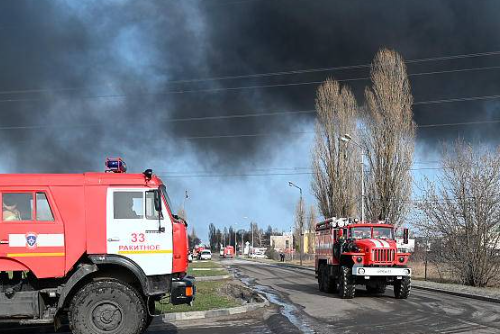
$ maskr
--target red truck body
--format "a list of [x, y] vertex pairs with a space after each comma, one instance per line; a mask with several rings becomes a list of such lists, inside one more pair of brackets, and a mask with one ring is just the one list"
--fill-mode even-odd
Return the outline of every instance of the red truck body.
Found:
[[372, 292], [384, 292], [387, 285], [395, 285], [396, 298], [405, 298], [409, 295], [410, 285], [411, 269], [406, 267], [410, 254], [398, 251], [392, 225], [383, 223], [360, 223], [350, 219], [338, 219], [332, 218], [316, 224], [316, 245], [315, 268], [320, 290], [331, 292], [338, 291], [342, 298], [353, 298], [356, 284], [366, 285], [367, 289]]
[[[111, 282], [109, 286], [114, 292], [122, 289], [130, 300], [139, 297], [138, 306], [145, 305], [146, 309], [139, 311], [135, 324], [128, 323], [135, 317], [126, 318], [127, 307], [123, 306], [121, 319], [110, 333], [125, 333], [129, 330], [143, 331], [150, 322], [154, 301], [171, 294], [171, 302], [176, 304], [193, 302], [194, 296], [194, 284], [186, 275], [188, 263], [187, 223], [172, 213], [165, 184], [149, 170], [142, 174], [109, 173], [59, 174], [10, 174], [0, 175], [0, 200], [3, 204], [3, 213], [0, 222], [0, 321], [14, 321], [24, 323], [44, 323], [54, 321], [68, 310], [71, 316], [72, 298], [86, 287], [94, 287], [96, 281], [105, 280]], [[77, 334], [81, 329], [80, 319], [70, 318], [73, 331]], [[108, 313], [114, 306], [108, 306], [86, 311]], [[104, 324], [92, 324], [98, 328]]]
[[223, 251], [223, 256], [226, 258], [233, 258], [235, 254], [234, 247], [232, 246], [226, 246]]

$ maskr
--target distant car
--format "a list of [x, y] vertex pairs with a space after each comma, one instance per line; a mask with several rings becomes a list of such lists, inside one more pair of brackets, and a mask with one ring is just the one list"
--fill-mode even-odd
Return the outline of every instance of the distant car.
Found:
[[264, 252], [255, 252], [250, 255], [251, 258], [260, 258], [264, 259], [267, 258], [267, 257]]
[[188, 253], [188, 262], [191, 263], [192, 263], [193, 259], [193, 257], [192, 253]]
[[200, 257], [199, 255], [200, 260], [211, 260], [212, 256], [212, 254], [210, 250], [203, 250], [202, 252], [201, 250]]

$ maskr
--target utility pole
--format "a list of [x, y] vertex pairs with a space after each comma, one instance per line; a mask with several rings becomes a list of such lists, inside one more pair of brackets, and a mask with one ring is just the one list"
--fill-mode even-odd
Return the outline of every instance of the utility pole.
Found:
[[346, 133], [345, 135], [340, 137], [339, 139], [347, 144], [351, 142], [361, 150], [361, 221], [364, 222], [365, 218], [365, 199], [364, 178], [364, 155], [365, 155], [363, 146], [354, 141], [350, 135]]
[[251, 224], [251, 240], [252, 252], [254, 248], [254, 235], [253, 230], [254, 232], [254, 226], [252, 221]]
[[302, 266], [303, 251], [302, 246], [303, 242], [302, 238], [303, 228], [303, 220], [304, 216], [303, 211], [303, 203], [302, 188], [294, 184], [293, 182], [289, 181], [289, 186], [292, 187], [299, 189], [300, 193], [299, 209], [300, 211], [301, 216], [297, 218], [299, 218], [299, 256], [300, 266]]
[[426, 237], [425, 246], [425, 263], [424, 276], [424, 280], [427, 281], [427, 275], [428, 259], [429, 241], [429, 236], [427, 233]]
[[236, 258], [237, 256], [237, 228], [236, 230], [237, 223], [235, 223], [234, 239], [235, 243], [234, 249], [235, 255]]

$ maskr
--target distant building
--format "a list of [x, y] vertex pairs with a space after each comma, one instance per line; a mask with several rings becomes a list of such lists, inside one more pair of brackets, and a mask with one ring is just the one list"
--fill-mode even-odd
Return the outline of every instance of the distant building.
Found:
[[[298, 252], [298, 240], [296, 240], [291, 232], [286, 232], [279, 236], [271, 236], [271, 246], [277, 251], [289, 252], [291, 250], [295, 248]], [[315, 232], [304, 232], [302, 238], [303, 236], [303, 248], [305, 254], [314, 254]], [[309, 246], [312, 245], [312, 247]], [[308, 251], [311, 250], [311, 252]]]
[[270, 238], [271, 247], [275, 249], [277, 251], [289, 252], [293, 247], [293, 234], [289, 232], [286, 232], [282, 234], [284, 235], [278, 236], [271, 236]]
[[310, 232], [308, 231], [303, 233], [303, 237], [304, 253], [307, 254], [314, 254], [315, 250], [315, 232]]

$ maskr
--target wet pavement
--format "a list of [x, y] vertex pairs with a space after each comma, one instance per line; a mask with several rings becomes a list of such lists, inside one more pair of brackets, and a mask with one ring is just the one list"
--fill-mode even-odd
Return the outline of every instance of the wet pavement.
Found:
[[[148, 334], [158, 334], [187, 333], [191, 334], [262, 333], [382, 333], [386, 334], [395, 333], [447, 333], [471, 333], [492, 334], [500, 333], [500, 304], [481, 301], [439, 293], [413, 289], [408, 300], [398, 300], [394, 298], [392, 289], [388, 288], [384, 295], [370, 295], [361, 287], [356, 290], [356, 297], [352, 300], [342, 300], [337, 295], [320, 292], [313, 272], [302, 269], [283, 267], [276, 265], [233, 259], [222, 261], [239, 280], [266, 296], [272, 305], [249, 313], [222, 318], [181, 321], [171, 324], [162, 323], [160, 319], [156, 319], [148, 330]], [[40, 326], [23, 328], [0, 325], [0, 334], [54, 333], [50, 326]], [[64, 328], [56, 333], [69, 333], [68, 328]]]
[[340, 299], [337, 295], [320, 292], [313, 271], [286, 267], [277, 265], [236, 260], [224, 262], [245, 282], [271, 292], [279, 300], [278, 304], [283, 303], [292, 306], [280, 308], [285, 316], [290, 311], [294, 316], [289, 320], [294, 324], [298, 321], [301, 325], [295, 326], [304, 332], [329, 333], [455, 333], [500, 333], [500, 304], [482, 301], [439, 293], [413, 289], [408, 300], [399, 300], [394, 298], [393, 291], [389, 286], [385, 294], [375, 295], [367, 293], [361, 285], [356, 291], [356, 297], [351, 300]]

